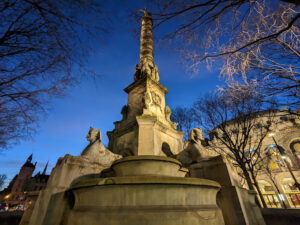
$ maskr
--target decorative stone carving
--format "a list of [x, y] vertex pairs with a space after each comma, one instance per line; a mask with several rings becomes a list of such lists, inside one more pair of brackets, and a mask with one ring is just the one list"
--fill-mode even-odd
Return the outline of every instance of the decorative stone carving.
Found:
[[159, 67], [155, 66], [154, 67], [151, 74], [151, 78], [156, 81], [159, 81], [159, 73], [158, 68]]
[[141, 69], [142, 73], [143, 74], [151, 76], [153, 67], [147, 59], [144, 59], [141, 65]]
[[162, 102], [161, 98], [158, 94], [153, 91], [152, 90], [151, 94], [153, 101], [153, 103], [159, 107], [162, 112], [161, 107], [161, 102]]
[[211, 152], [204, 146], [205, 140], [203, 133], [201, 129], [202, 128], [195, 128], [190, 131], [187, 147], [175, 157], [182, 162], [184, 166], [188, 166], [194, 163], [198, 162], [204, 158], [208, 158], [219, 155], [215, 152]]
[[143, 61], [139, 64], [141, 65], [136, 65], [135, 68], [134, 79], [135, 81], [142, 78], [142, 77], [147, 76], [152, 77], [150, 78], [158, 82], [159, 80], [159, 73], [158, 68], [157, 66], [153, 66], [153, 62], [152, 62], [147, 59], [143, 59]]
[[168, 107], [170, 106], [166, 106], [165, 109], [165, 116], [167, 121], [171, 122], [171, 121], [170, 117], [172, 113], [170, 108]]
[[108, 150], [101, 142], [102, 138], [100, 130], [90, 127], [90, 128], [89, 132], [87, 136], [87, 140], [90, 141], [89, 145], [85, 148], [81, 154], [81, 156], [82, 156], [88, 159], [93, 162], [96, 162], [102, 164], [109, 164], [113, 162], [115, 160], [121, 158], [121, 156], [113, 153]]
[[149, 93], [148, 91], [144, 93], [143, 101], [144, 105], [145, 108], [148, 109], [149, 109], [150, 105], [152, 105], [153, 101], [151, 94], [152, 93]]
[[200, 142], [200, 145], [203, 140], [204, 142], [204, 136], [202, 131], [201, 128], [195, 128], [193, 129], [192, 129], [189, 135], [189, 141], [190, 141], [194, 143], [195, 143], [195, 144]]
[[171, 121], [170, 117], [172, 113], [170, 108], [168, 107], [170, 106], [166, 106], [165, 109], [165, 117], [166, 119], [170, 124], [173, 129], [177, 129], [177, 127], [178, 123], [174, 122]]
[[145, 14], [142, 18], [141, 24], [141, 28], [140, 49], [140, 54], [139, 65], [136, 65], [135, 71], [134, 78], [135, 81], [145, 76], [147, 76], [154, 80], [158, 82], [159, 80], [159, 74], [157, 66], [154, 65], [153, 54], [153, 39], [152, 26], [153, 22], [151, 17], [151, 13], [147, 12], [148, 11], [144, 10], [141, 11]]

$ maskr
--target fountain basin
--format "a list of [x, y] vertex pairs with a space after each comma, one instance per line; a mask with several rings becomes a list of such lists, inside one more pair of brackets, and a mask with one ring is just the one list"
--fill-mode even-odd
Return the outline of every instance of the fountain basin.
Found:
[[160, 156], [148, 156], [131, 156], [127, 157], [117, 160], [112, 164], [112, 168], [118, 177], [125, 176], [144, 176], [150, 175], [173, 176], [177, 176], [180, 169], [183, 165], [177, 160], [172, 158]]
[[68, 214], [66, 225], [80, 225], [84, 224], [95, 225], [170, 225], [224, 225], [222, 214], [216, 203], [216, 196], [221, 186], [217, 182], [205, 179], [181, 177], [177, 174], [182, 165], [173, 159], [165, 157], [155, 157], [137, 156], [135, 157], [128, 157], [114, 162], [112, 168], [115, 172], [116, 176], [103, 178], [95, 177], [86, 177], [74, 183], [69, 191], [73, 197], [71, 208]]

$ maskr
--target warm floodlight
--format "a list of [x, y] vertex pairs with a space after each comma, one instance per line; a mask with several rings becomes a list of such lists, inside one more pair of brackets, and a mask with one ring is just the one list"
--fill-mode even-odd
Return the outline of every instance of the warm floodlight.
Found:
[[274, 133], [269, 133], [268, 136], [270, 137], [272, 137], [276, 134]]

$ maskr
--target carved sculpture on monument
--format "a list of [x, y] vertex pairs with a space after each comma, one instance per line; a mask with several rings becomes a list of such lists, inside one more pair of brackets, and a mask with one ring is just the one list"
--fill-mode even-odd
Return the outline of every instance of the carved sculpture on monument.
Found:
[[82, 157], [86, 158], [90, 161], [99, 163], [104, 164], [110, 164], [115, 160], [120, 158], [122, 156], [113, 153], [111, 152], [101, 143], [102, 137], [100, 130], [90, 127], [90, 128], [89, 132], [87, 136], [87, 140], [90, 141], [90, 142], [86, 148], [85, 148], [81, 154]]
[[141, 20], [141, 32], [140, 45], [139, 64], [135, 66], [134, 78], [134, 82], [123, 90], [128, 94], [127, 108], [122, 108], [122, 113], [123, 117], [121, 121], [115, 122], [115, 129], [107, 133], [109, 138], [109, 143], [108, 148], [113, 152], [124, 156], [133, 155], [166, 155], [162, 150], [163, 143], [167, 143], [174, 154], [178, 154], [183, 148], [182, 138], [184, 134], [176, 129], [176, 123], [172, 122], [170, 118], [170, 110], [166, 110], [165, 94], [169, 91], [159, 81], [159, 75], [158, 68], [154, 63], [153, 45], [152, 22], [151, 14], [145, 10], [141, 10], [144, 14]]
[[192, 164], [192, 163], [196, 163], [203, 159], [213, 157], [219, 155], [218, 153], [211, 151], [210, 151], [204, 146], [205, 144], [205, 139], [202, 131], [201, 128], [195, 128], [191, 130], [187, 144], [187, 147], [180, 153], [176, 156], [176, 157], [183, 165], [188, 166]]
[[[122, 109], [122, 120], [115, 122], [115, 130], [108, 132], [109, 140], [109, 151], [101, 142], [102, 138], [100, 130], [91, 127], [87, 136], [89, 143], [79, 156], [72, 156], [68, 154], [58, 160], [56, 166], [52, 171], [46, 189], [41, 191], [33, 209], [32, 214], [24, 224], [35, 225], [113, 225], [117, 224], [128, 225], [136, 224], [145, 225], [169, 225], [173, 224], [192, 225], [224, 225], [222, 213], [217, 203], [217, 194], [220, 189], [220, 184], [210, 179], [219, 179], [217, 177], [226, 165], [222, 162], [217, 162], [220, 166], [215, 170], [215, 161], [210, 158], [204, 162], [210, 155], [204, 145], [205, 140], [201, 128], [196, 128], [191, 131], [188, 144], [184, 151], [182, 142], [183, 132], [176, 130], [176, 124], [170, 120], [171, 111], [165, 102], [165, 95], [168, 91], [159, 81], [158, 70], [153, 61], [152, 21], [151, 14], [144, 10], [142, 22], [140, 60], [134, 75], [134, 82], [124, 89], [128, 94], [128, 103]], [[228, 203], [232, 203], [232, 209], [236, 209], [239, 204], [231, 201], [236, 188], [229, 183], [229, 194], [227, 194], [227, 184], [222, 187], [222, 193], [218, 199], [224, 214], [228, 208]], [[240, 220], [232, 224], [232, 213], [236, 210], [231, 210], [228, 214], [229, 221], [226, 225], [241, 225]], [[240, 208], [247, 212], [251, 210], [251, 204], [246, 203]], [[174, 159], [175, 155], [185, 165], [191, 165], [189, 173], [178, 160]], [[222, 177], [229, 181], [229, 176], [223, 173]], [[113, 154], [112, 152], [128, 156], [121, 159], [121, 155]], [[265, 223], [248, 223], [263, 225]], [[243, 215], [240, 210], [237, 215]]]

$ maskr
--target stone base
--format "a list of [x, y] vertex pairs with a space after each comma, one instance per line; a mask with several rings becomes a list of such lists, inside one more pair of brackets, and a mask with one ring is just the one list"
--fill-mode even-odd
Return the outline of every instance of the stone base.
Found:
[[221, 189], [218, 195], [217, 200], [218, 204], [222, 211], [224, 219], [226, 225], [265, 225], [265, 222], [263, 218], [259, 207], [255, 202], [255, 198], [256, 192], [247, 190], [243, 188], [238, 185], [237, 174], [233, 171], [228, 163], [220, 156], [212, 158], [204, 160], [196, 164], [190, 165], [190, 173], [191, 177], [210, 179], [219, 182], [221, 185]]
[[[28, 224], [33, 225], [60, 224], [59, 221], [62, 221], [63, 214], [68, 205], [66, 200], [65, 191], [70, 188], [72, 182], [78, 178], [88, 174], [98, 174], [104, 169], [111, 165], [105, 165], [89, 161], [87, 158], [80, 156], [72, 156], [67, 154], [67, 155], [59, 159], [55, 167], [52, 171], [45, 190], [41, 191], [34, 205], [31, 216], [25, 213], [30, 219]], [[25, 221], [29, 219], [24, 218]]]
[[136, 121], [126, 125], [120, 126], [117, 125], [115, 130], [108, 132], [109, 142], [109, 147], [114, 153], [124, 155], [122, 156], [143, 155], [147, 155], [170, 156], [178, 154], [179, 152], [183, 150], [183, 144], [182, 140], [184, 133], [179, 131], [175, 129], [169, 125], [163, 123], [159, 120], [157, 116], [146, 115], [136, 116]]
[[114, 172], [115, 176], [111, 177], [97, 178], [86, 178], [74, 183], [69, 191], [74, 196], [69, 209], [65, 214], [65, 220], [60, 224], [69, 225], [81, 225], [85, 224], [92, 225], [133, 225], [137, 224], [142, 225], [224, 225], [222, 214], [216, 203], [216, 196], [220, 186], [217, 182], [205, 179], [190, 178], [182, 177], [178, 175], [181, 166], [180, 162], [172, 158], [156, 156], [131, 156], [115, 161], [111, 167]]

